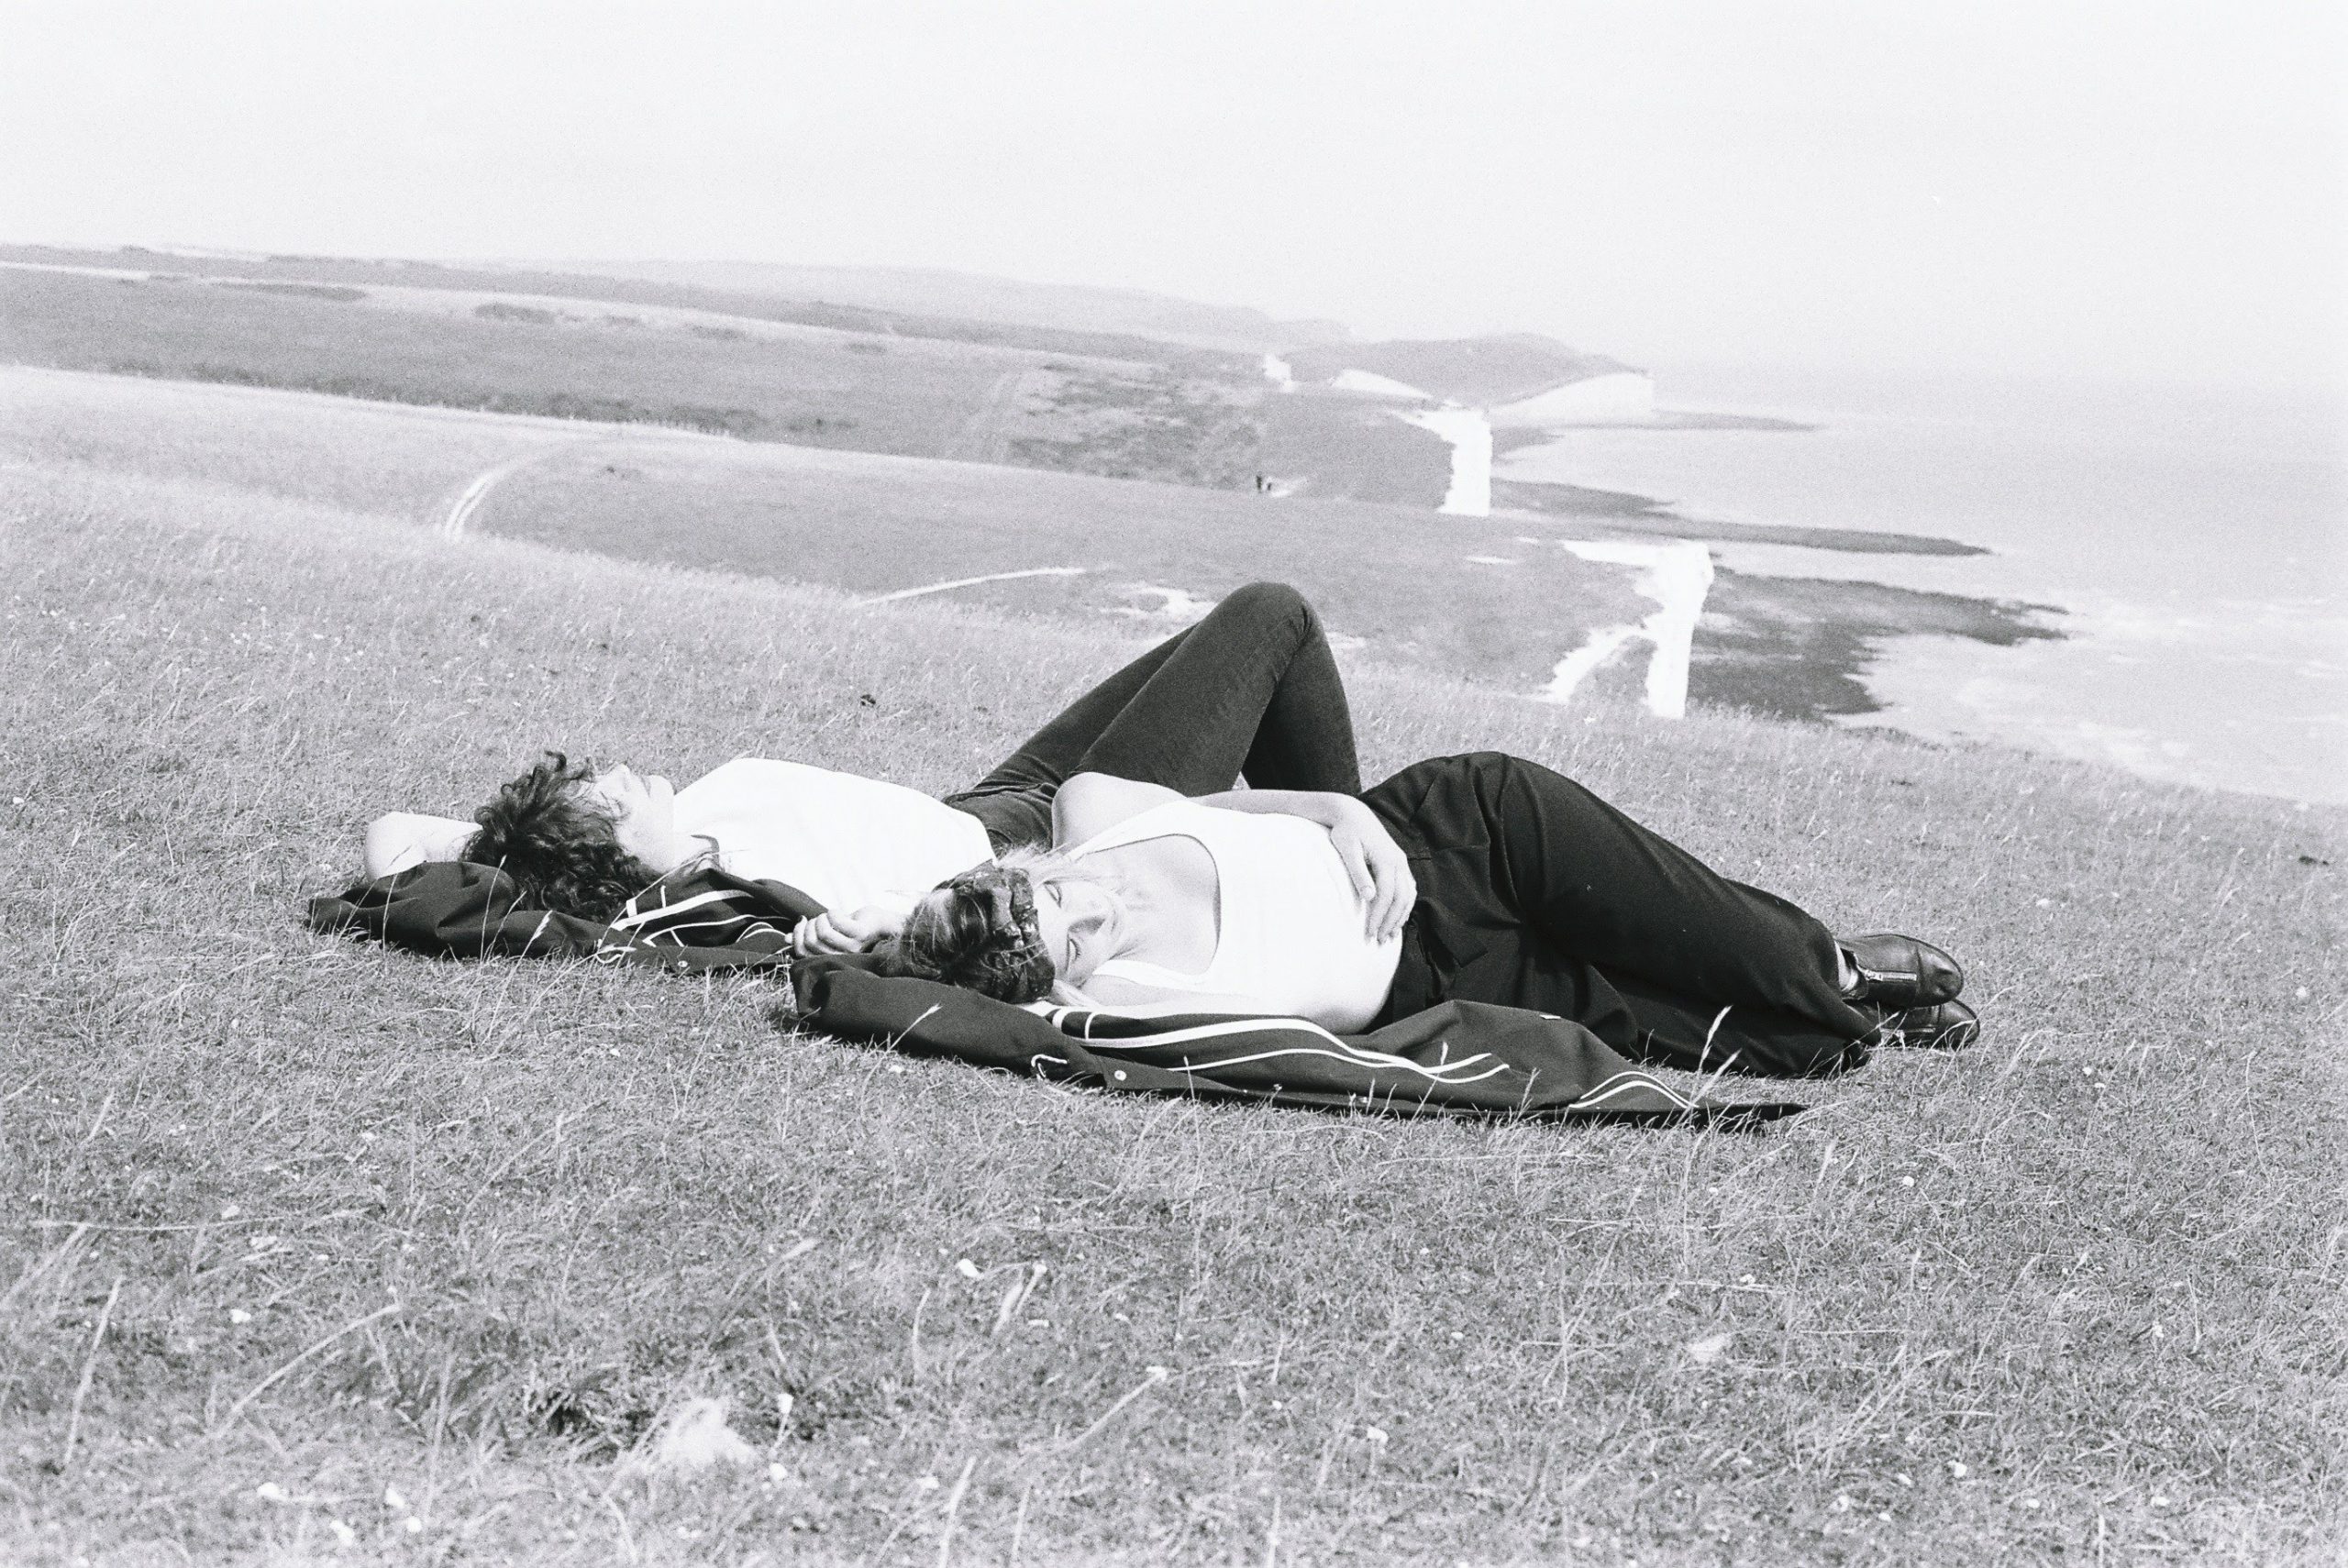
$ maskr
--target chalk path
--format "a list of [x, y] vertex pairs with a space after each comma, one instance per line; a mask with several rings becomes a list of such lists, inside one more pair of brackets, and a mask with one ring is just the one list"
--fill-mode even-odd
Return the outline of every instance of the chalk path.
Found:
[[1446, 514], [1479, 517], [1490, 515], [1493, 436], [1490, 423], [1481, 410], [1451, 406], [1395, 413], [1398, 419], [1437, 435], [1451, 447], [1451, 467], [1447, 491], [1437, 511]]
[[[1673, 719], [1685, 717], [1693, 636], [1714, 575], [1710, 550], [1700, 541], [1648, 542], [1559, 540], [1559, 544], [1583, 560], [1639, 569], [1634, 589], [1659, 607], [1638, 623], [1598, 629], [1558, 662], [1540, 698], [1561, 704], [1568, 701], [1584, 680], [1630, 644], [1643, 639], [1653, 645], [1644, 686], [1646, 706], [1656, 716]], [[1395, 417], [1437, 435], [1452, 447], [1450, 481], [1440, 513], [1484, 518], [1491, 513], [1493, 430], [1481, 409], [1446, 406], [1395, 413]], [[1498, 557], [1470, 556], [1469, 562], [1481, 565], [1512, 564]]]
[[1634, 590], [1656, 602], [1659, 608], [1639, 623], [1597, 630], [1557, 664], [1549, 683], [1539, 694], [1543, 700], [1564, 704], [1586, 678], [1632, 641], [1644, 637], [1653, 645], [1645, 679], [1645, 704], [1656, 716], [1673, 719], [1685, 717], [1692, 640], [1714, 574], [1710, 551], [1700, 541], [1678, 540], [1656, 543], [1561, 540], [1559, 544], [1581, 559], [1642, 569]]
[[1044, 577], [1072, 577], [1085, 574], [1090, 569], [1070, 567], [1054, 567], [1017, 570], [963, 578], [895, 591], [858, 600], [856, 603], [861, 606], [896, 602], [990, 582]]

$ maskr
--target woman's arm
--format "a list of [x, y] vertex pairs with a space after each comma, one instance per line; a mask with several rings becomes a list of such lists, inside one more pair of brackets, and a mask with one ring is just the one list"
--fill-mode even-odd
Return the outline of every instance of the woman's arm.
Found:
[[[1408, 920], [1417, 895], [1406, 856], [1374, 813], [1356, 797], [1330, 792], [1240, 790], [1199, 798], [1194, 803], [1246, 813], [1294, 815], [1325, 827], [1365, 908], [1366, 931], [1375, 942], [1391, 939]], [[1071, 777], [1054, 799], [1054, 846], [1063, 848], [1080, 844], [1145, 811], [1184, 797], [1170, 789], [1088, 771]]]
[[365, 830], [362, 859], [365, 874], [371, 879], [384, 878], [426, 862], [457, 860], [477, 830], [475, 823], [418, 813], [394, 812], [373, 819]]
[[1365, 908], [1367, 933], [1376, 941], [1390, 940], [1409, 919], [1417, 895], [1407, 856], [1374, 812], [1356, 797], [1330, 792], [1241, 790], [1201, 798], [1197, 803], [1237, 812], [1296, 815], [1325, 827]]

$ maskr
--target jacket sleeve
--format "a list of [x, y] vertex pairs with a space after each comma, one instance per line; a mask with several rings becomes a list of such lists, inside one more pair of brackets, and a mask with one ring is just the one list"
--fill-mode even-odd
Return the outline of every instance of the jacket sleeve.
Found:
[[707, 871], [657, 886], [611, 926], [526, 905], [512, 878], [495, 867], [460, 861], [430, 863], [310, 900], [307, 923], [320, 932], [355, 934], [435, 957], [566, 956], [650, 964], [676, 971], [782, 966], [787, 961], [789, 930], [808, 913], [821, 912], [823, 905], [785, 883], [747, 880]]
[[308, 920], [314, 930], [358, 934], [433, 956], [478, 957], [489, 955], [585, 955], [593, 953], [605, 929], [598, 923], [526, 906], [514, 881], [496, 867], [457, 861], [429, 863], [352, 887], [338, 896], [317, 897], [309, 904]]

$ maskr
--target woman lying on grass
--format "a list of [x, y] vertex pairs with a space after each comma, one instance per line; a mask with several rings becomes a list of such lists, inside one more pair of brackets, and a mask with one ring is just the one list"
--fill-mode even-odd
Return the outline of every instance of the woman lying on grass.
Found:
[[[1554, 771], [1512, 756], [1486, 753], [1422, 761], [1357, 798], [1313, 801], [1316, 817], [1237, 814], [1150, 784], [1086, 772], [1069, 779], [1053, 800], [1053, 849], [1020, 853], [954, 878], [917, 904], [901, 934], [879, 947], [883, 972], [948, 981], [1017, 1004], [1047, 999], [1122, 1011], [1255, 1013], [1302, 1017], [1337, 1032], [1361, 1032], [1446, 999], [1511, 1004], [1577, 1021], [1624, 1055], [1681, 1066], [1810, 1077], [1861, 1065], [1872, 1043], [1962, 1047], [1977, 1036], [1977, 1015], [1956, 999], [1964, 975], [1945, 952], [1915, 939], [1884, 933], [1840, 940], [1793, 903], [1728, 879]], [[1327, 823], [1357, 838], [1379, 829], [1404, 846], [1417, 889], [1415, 907], [1358, 897]]]
[[[1231, 592], [1200, 624], [1156, 646], [1080, 698], [971, 788], [939, 801], [900, 786], [792, 762], [738, 757], [681, 790], [624, 766], [572, 765], [559, 753], [505, 786], [472, 822], [401, 812], [377, 819], [366, 833], [366, 873], [381, 878], [427, 860], [464, 859], [504, 868], [534, 906], [607, 922], [664, 877], [712, 864], [738, 878], [784, 881], [828, 909], [793, 933], [799, 953], [853, 952], [895, 931], [915, 899], [943, 879], [1016, 845], [1050, 842], [1053, 796], [1080, 769], [1150, 780], [1179, 795], [1211, 795], [1243, 776], [1255, 789], [1211, 797], [1234, 811], [1314, 811], [1361, 788], [1347, 701], [1318, 615], [1292, 588], [1258, 582]], [[1401, 853], [1373, 823], [1366, 838], [1332, 821], [1339, 851], [1368, 898], [1408, 908], [1407, 869]]]

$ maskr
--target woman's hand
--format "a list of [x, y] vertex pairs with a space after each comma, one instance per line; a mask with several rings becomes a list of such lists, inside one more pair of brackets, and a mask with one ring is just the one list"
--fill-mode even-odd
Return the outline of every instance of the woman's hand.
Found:
[[829, 954], [852, 954], [867, 951], [882, 941], [900, 934], [903, 926], [903, 914], [881, 906], [868, 906], [845, 915], [829, 911], [803, 920], [791, 934], [791, 948], [795, 956], [805, 958]]
[[1373, 941], [1383, 943], [1401, 932], [1416, 901], [1416, 886], [1406, 856], [1380, 821], [1368, 807], [1348, 799], [1329, 829], [1331, 839], [1366, 909], [1366, 931]]
[[1416, 901], [1416, 885], [1405, 855], [1373, 812], [1356, 797], [1334, 792], [1242, 790], [1199, 798], [1197, 803], [1246, 813], [1295, 815], [1325, 827], [1366, 910], [1366, 933], [1375, 941], [1385, 942], [1401, 931]]

